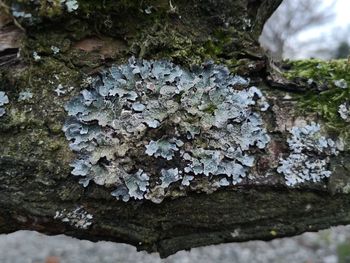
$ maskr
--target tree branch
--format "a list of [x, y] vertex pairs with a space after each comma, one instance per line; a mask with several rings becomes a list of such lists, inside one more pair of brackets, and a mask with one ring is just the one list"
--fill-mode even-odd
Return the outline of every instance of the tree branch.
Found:
[[[349, 171], [347, 146], [332, 144], [345, 136], [328, 131], [321, 120], [316, 118], [314, 112], [304, 115], [298, 111], [298, 97], [292, 92], [275, 88], [276, 80], [271, 81], [278, 68], [267, 68], [265, 55], [256, 42], [263, 24], [281, 1], [205, 1], [173, 1], [170, 9], [168, 0], [126, 4], [122, 1], [107, 2], [103, 5], [81, 0], [77, 9], [67, 3], [57, 6], [51, 1], [42, 6], [31, 3], [21, 5], [19, 22], [27, 29], [20, 46], [11, 46], [20, 50], [20, 57], [0, 69], [0, 107], [6, 110], [0, 120], [0, 233], [8, 233], [22, 229], [34, 230], [51, 235], [64, 234], [93, 241], [107, 240], [132, 244], [141, 250], [158, 251], [163, 258], [184, 249], [211, 244], [259, 239], [266, 240], [326, 228], [332, 225], [349, 223], [348, 175]], [[237, 83], [224, 86], [227, 96], [219, 96], [223, 103], [211, 106], [207, 103], [200, 114], [217, 118], [217, 109], [226, 103], [229, 96], [244, 95], [250, 101], [239, 105], [244, 110], [246, 126], [253, 125], [268, 142], [255, 141], [244, 150], [239, 137], [229, 142], [237, 146], [234, 157], [222, 159], [220, 165], [238, 164], [247, 174], [238, 172], [227, 175], [216, 171], [196, 173], [188, 160], [181, 159], [177, 147], [187, 150], [197, 143], [202, 148], [208, 143], [215, 143], [223, 137], [206, 141], [212, 134], [203, 132], [193, 140], [181, 134], [185, 146], [178, 144], [170, 162], [164, 158], [145, 154], [145, 145], [150, 145], [151, 138], [166, 138], [182, 127], [184, 121], [176, 122], [175, 114], [165, 118], [159, 129], [149, 127], [141, 140], [137, 136], [126, 137], [139, 142], [127, 152], [136, 172], [141, 168], [149, 174], [148, 191], [166, 188], [159, 204], [147, 198], [139, 184], [137, 190], [141, 191], [142, 200], [134, 200], [129, 184], [129, 200], [125, 202], [111, 195], [117, 185], [127, 185], [128, 176], [111, 183], [96, 183], [101, 173], [95, 173], [87, 188], [79, 184], [79, 176], [72, 176], [72, 163], [80, 153], [70, 148], [75, 141], [66, 137], [62, 129], [69, 118], [64, 106], [80, 96], [82, 90], [96, 92], [91, 80], [106, 79], [102, 71], [114, 65], [135, 66], [138, 62], [125, 62], [129, 58], [143, 53], [143, 58], [155, 60], [148, 72], [154, 76], [159, 59], [171, 59], [175, 64], [164, 62], [163, 66], [178, 65], [179, 77], [194, 74], [198, 85], [209, 71], [214, 83], [227, 83], [235, 73], [242, 76]], [[113, 142], [112, 157], [105, 156], [92, 165], [128, 169], [117, 154], [123, 154], [119, 142], [125, 140], [118, 132], [118, 128], [106, 125], [102, 130], [113, 131], [113, 136], [107, 137]], [[161, 170], [173, 166], [195, 178], [188, 185], [172, 181], [165, 188]], [[310, 174], [300, 175], [295, 166], [292, 175], [283, 167], [281, 160], [287, 161], [293, 153], [301, 158], [295, 163], [306, 161]], [[176, 96], [166, 103], [178, 103], [208, 90], [209, 80], [205, 90], [200, 85], [196, 92]], [[303, 153], [298, 153], [293, 143], [287, 140], [293, 138], [292, 127], [306, 138], [300, 140]], [[243, 120], [225, 120], [227, 125], [213, 130], [226, 129], [228, 125], [242, 129]], [[101, 97], [105, 106], [122, 98], [110, 94]], [[98, 118], [84, 124], [99, 128]], [[218, 178], [228, 180], [237, 184], [222, 185]], [[205, 150], [210, 151], [209, 158], [217, 156], [214, 147]], [[278, 79], [292, 82], [280, 71]], [[179, 109], [178, 118], [183, 119], [187, 113]], [[168, 79], [166, 87], [174, 87], [174, 80]], [[132, 105], [135, 112], [142, 111], [141, 105]], [[320, 166], [314, 168], [308, 164], [311, 159]], [[216, 63], [199, 66], [209, 59]], [[79, 110], [70, 117], [81, 117]], [[141, 76], [136, 67], [133, 76]], [[299, 127], [313, 130], [308, 134]], [[289, 86], [284, 82], [279, 82], [280, 87]], [[320, 131], [313, 122], [321, 123]], [[193, 171], [185, 172], [186, 164]], [[122, 107], [129, 107], [130, 99]], [[294, 176], [303, 182], [294, 182]], [[115, 74], [128, 74], [115, 70]], [[15, 1], [5, 1], [9, 6]], [[196, 157], [204, 162], [205, 157]], [[148, 78], [152, 84], [155, 78]], [[188, 109], [184, 102], [181, 107]]]

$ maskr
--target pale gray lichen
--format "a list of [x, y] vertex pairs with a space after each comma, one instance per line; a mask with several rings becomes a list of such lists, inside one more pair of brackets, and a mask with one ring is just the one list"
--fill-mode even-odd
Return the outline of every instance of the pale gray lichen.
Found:
[[194, 179], [194, 176], [190, 175], [185, 174], [187, 175], [183, 176], [182, 180], [181, 185], [185, 186], [189, 186], [191, 181]]
[[24, 12], [26, 11], [21, 10], [20, 6], [16, 4], [13, 4], [11, 8], [12, 15], [17, 19], [21, 19], [31, 22], [32, 20], [32, 14], [28, 13]]
[[145, 10], [144, 8], [144, 12], [148, 15], [152, 13], [153, 6], [148, 6]]
[[[185, 156], [184, 159], [191, 161], [189, 165], [183, 170], [187, 173], [193, 172], [196, 175], [200, 174], [204, 174], [205, 176], [214, 175], [226, 175], [234, 180], [231, 181], [234, 184], [241, 182], [241, 178], [245, 178], [248, 167], [253, 165], [254, 157], [248, 156], [245, 158], [237, 159], [227, 151], [226, 153], [221, 151], [215, 150], [207, 150], [200, 148], [197, 149], [193, 150], [192, 154], [194, 157], [189, 156]], [[234, 161], [233, 160], [241, 161], [241, 163]], [[244, 167], [248, 162], [249, 166], [245, 166]]]
[[124, 179], [125, 186], [123, 185], [119, 186], [117, 189], [112, 192], [112, 195], [118, 198], [120, 198], [124, 201], [128, 201], [132, 196], [135, 199], [143, 199], [145, 194], [147, 193], [149, 184], [149, 176], [141, 169], [140, 168], [137, 172], [132, 175], [127, 175]]
[[55, 46], [51, 46], [51, 49], [54, 55], [58, 54], [60, 51], [60, 49], [59, 48]]
[[2, 117], [6, 112], [4, 108], [1, 106], [5, 106], [4, 105], [9, 103], [9, 101], [8, 97], [4, 91], [0, 91], [0, 117]]
[[335, 142], [331, 139], [321, 135], [320, 129], [320, 125], [313, 122], [311, 124], [303, 127], [292, 127], [291, 132], [292, 136], [287, 141], [291, 150], [296, 153], [300, 153], [304, 151], [315, 151], [319, 153], [324, 153], [328, 155], [332, 155], [337, 154], [337, 150], [335, 144]]
[[27, 91], [23, 91], [19, 93], [18, 101], [24, 101], [29, 100], [33, 98], [33, 94], [30, 91], [26, 90]]
[[341, 118], [346, 122], [350, 122], [350, 108], [348, 103], [344, 103], [340, 105], [338, 109], [338, 113], [339, 113]]
[[77, 10], [79, 7], [78, 1], [76, 0], [61, 0], [61, 4], [65, 4], [66, 7], [68, 12], [72, 12]]
[[75, 209], [71, 211], [68, 211], [65, 209], [61, 211], [56, 211], [56, 213], [54, 217], [54, 219], [58, 219], [65, 223], [67, 223], [72, 226], [78, 228], [83, 229], [87, 229], [92, 225], [93, 221], [93, 215], [89, 214], [84, 208], [80, 206]]
[[200, 190], [201, 181], [206, 181], [204, 189], [216, 189], [220, 186], [234, 185], [242, 181], [256, 161], [252, 152], [264, 149], [270, 140], [259, 112], [267, 110], [269, 104], [258, 87], [249, 87], [249, 81], [239, 76], [232, 75], [227, 68], [210, 63], [194, 68], [190, 71], [181, 68], [168, 61], [150, 61], [131, 58], [127, 64], [112, 67], [102, 72], [99, 77], [89, 79], [84, 85], [85, 89], [77, 96], [71, 99], [65, 107], [69, 115], [63, 128], [72, 150], [78, 154], [77, 160], [72, 163], [72, 174], [83, 178], [79, 181], [86, 187], [91, 181], [104, 186], [114, 188], [112, 195], [124, 201], [135, 199], [148, 199], [158, 203], [169, 193], [171, 188], [189, 189], [195, 183], [196, 191]]
[[62, 84], [59, 84], [55, 90], [54, 91], [57, 95], [58, 96], [64, 95], [66, 93], [66, 89], [65, 91], [64, 88]]
[[329, 177], [332, 173], [328, 170], [329, 156], [336, 155], [338, 154], [336, 143], [331, 139], [321, 135], [320, 124], [312, 123], [303, 127], [293, 127], [290, 132], [292, 136], [287, 140], [291, 154], [285, 159], [280, 159], [280, 165], [277, 169], [277, 172], [283, 174], [288, 186], [292, 186], [307, 181], [318, 182], [325, 178]]
[[16, 10], [12, 11], [12, 15], [17, 18], [23, 18], [28, 19], [32, 18], [32, 15], [30, 13], [26, 13], [22, 11], [14, 11]]
[[335, 86], [340, 88], [342, 89], [346, 89], [348, 86], [346, 80], [342, 79], [338, 79], [340, 80], [334, 80], [333, 82]]
[[179, 172], [178, 168], [172, 168], [170, 169], [162, 169], [161, 172], [161, 176], [160, 178], [162, 182], [161, 187], [166, 188], [172, 183], [178, 181], [182, 179], [181, 172], [181, 171]]
[[184, 143], [180, 140], [175, 138], [170, 138], [172, 139], [162, 139], [155, 141], [151, 140], [149, 144], [147, 146], [146, 144], [146, 149], [145, 153], [149, 155], [149, 156], [162, 157], [165, 159], [170, 160], [173, 158], [175, 151], [179, 151], [179, 146], [180, 148], [183, 144]]
[[35, 50], [33, 53], [33, 57], [35, 61], [37, 61], [41, 60], [41, 56], [39, 55], [38, 54]]

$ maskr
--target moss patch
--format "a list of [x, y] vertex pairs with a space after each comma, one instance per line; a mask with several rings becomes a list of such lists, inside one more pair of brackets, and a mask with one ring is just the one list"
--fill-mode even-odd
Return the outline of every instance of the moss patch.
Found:
[[[343, 103], [350, 101], [350, 63], [346, 60], [336, 60], [326, 61], [315, 59], [311, 59], [309, 60], [300, 60], [287, 62], [290, 69], [284, 72], [284, 76], [292, 81], [296, 80], [300, 81], [300, 80], [310, 84], [315, 83], [319, 89], [318, 91], [314, 90], [307, 91], [300, 96], [298, 95], [299, 104], [298, 102], [301, 113], [306, 113], [314, 112], [320, 115], [324, 120], [327, 126], [330, 130], [342, 135], [348, 140], [350, 137], [350, 124], [343, 120], [338, 112], [339, 106]], [[347, 84], [347, 88], [341, 88], [335, 82], [343, 79], [343, 82]]]
[[346, 243], [339, 244], [337, 248], [338, 260], [339, 263], [346, 263], [350, 261], [350, 244], [346, 242]]

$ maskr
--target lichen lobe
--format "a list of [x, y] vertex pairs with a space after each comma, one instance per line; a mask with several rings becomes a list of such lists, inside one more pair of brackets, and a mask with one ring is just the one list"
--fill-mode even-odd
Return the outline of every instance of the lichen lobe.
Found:
[[264, 150], [270, 139], [265, 128], [260, 112], [266, 110], [270, 106], [261, 91], [255, 87], [249, 87], [249, 80], [230, 74], [228, 68], [208, 63], [189, 70], [183, 69], [167, 61], [150, 61], [131, 58], [126, 64], [109, 68], [94, 79], [90, 86], [68, 102], [65, 108], [69, 115], [63, 129], [72, 149], [79, 156], [72, 164], [73, 169], [72, 174], [83, 178], [79, 181], [86, 187], [90, 181], [115, 189], [111, 194], [124, 201], [131, 199], [148, 199], [158, 203], [172, 194], [171, 189], [176, 189], [184, 194], [193, 188], [208, 192], [213, 191], [220, 187], [237, 184], [249, 174], [250, 168], [256, 162], [254, 152]]
[[7, 95], [4, 93], [6, 92], [0, 91], [0, 116], [1, 118], [4, 114], [5, 116], [5, 108], [3, 108], [4, 105], [9, 103], [9, 99]]
[[277, 169], [278, 172], [284, 175], [287, 186], [293, 186], [307, 181], [320, 182], [321, 180], [330, 176], [331, 172], [328, 168], [330, 157], [338, 154], [338, 150], [335, 142], [331, 138], [327, 138], [321, 134], [321, 129], [320, 124], [312, 123], [303, 127], [294, 127], [290, 130], [291, 135], [287, 142], [289, 146], [290, 153], [288, 157], [280, 160], [280, 165]]

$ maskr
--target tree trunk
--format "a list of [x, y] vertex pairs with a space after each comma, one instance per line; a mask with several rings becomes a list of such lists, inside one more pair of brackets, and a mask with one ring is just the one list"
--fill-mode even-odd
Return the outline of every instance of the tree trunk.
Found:
[[[332, 62], [304, 61], [285, 66], [281, 69], [269, 62], [257, 41], [265, 22], [282, 0], [207, 0], [99, 1], [87, 0], [71, 1], [0, 1], [2, 27], [0, 33], [0, 91], [6, 92], [0, 100], [0, 109], [5, 110], [0, 123], [0, 233], [8, 233], [23, 229], [35, 230], [49, 235], [62, 234], [93, 241], [104, 240], [127, 243], [149, 252], [159, 252], [161, 257], [166, 257], [180, 250], [211, 244], [259, 239], [266, 240], [327, 228], [331, 226], [350, 223], [349, 162], [346, 110], [341, 117], [337, 108], [342, 104], [346, 109], [349, 93], [346, 84], [347, 61]], [[263, 92], [269, 107], [260, 113], [269, 141], [265, 147], [249, 146], [249, 152], [255, 157], [250, 176], [243, 176], [233, 185], [222, 186], [210, 184], [213, 174], [204, 176], [208, 187], [193, 185], [182, 188], [175, 184], [168, 188], [163, 200], [118, 200], [110, 194], [114, 187], [91, 183], [86, 187], [78, 183], [79, 178], [71, 175], [71, 164], [78, 154], [71, 150], [62, 128], [68, 117], [64, 106], [90, 84], [88, 76], [94, 76], [112, 65], [125, 65], [131, 56], [155, 61], [167, 59], [187, 72], [211, 59], [215, 65], [224, 65], [232, 72], [250, 80], [249, 87], [256, 86]], [[168, 163], [146, 156], [133, 167], [161, 171]], [[300, 151], [294, 148], [293, 135], [302, 145]], [[302, 174], [294, 163], [306, 165], [306, 173]], [[168, 134], [170, 127], [157, 132]], [[313, 130], [308, 132], [302, 131], [300, 127]]]

